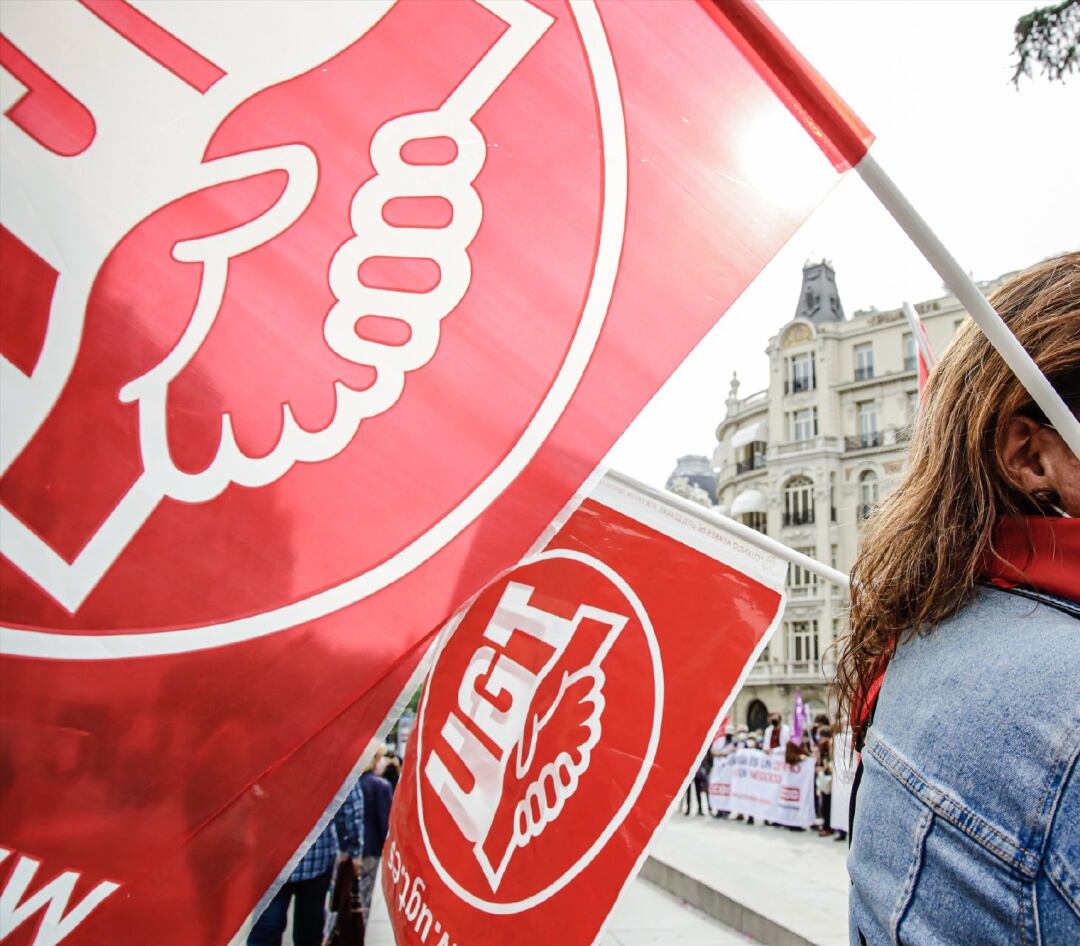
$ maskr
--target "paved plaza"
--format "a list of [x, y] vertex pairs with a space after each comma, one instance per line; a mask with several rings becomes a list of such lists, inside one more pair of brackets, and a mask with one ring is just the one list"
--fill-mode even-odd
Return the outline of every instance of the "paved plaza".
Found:
[[[627, 887], [616, 907], [598, 946], [748, 946], [756, 941], [711, 918], [643, 879], [637, 878]], [[365, 941], [365, 946], [390, 946], [394, 944], [385, 904], [380, 891], [373, 902], [372, 917]], [[522, 946], [540, 946], [523, 942]]]
[[713, 916], [770, 946], [846, 946], [848, 939], [846, 918], [849, 883], [845, 866], [847, 843], [821, 838], [812, 830], [798, 833], [781, 828], [708, 817], [673, 814], [657, 835], [642, 874]]
[[[628, 887], [617, 904], [599, 946], [740, 946], [750, 943], [784, 946], [846, 946], [848, 881], [845, 866], [847, 844], [819, 838], [814, 831], [798, 832], [709, 817], [672, 815], [658, 833], [641, 875]], [[367, 939], [368, 946], [392, 946], [393, 941], [382, 893], [377, 892]]]

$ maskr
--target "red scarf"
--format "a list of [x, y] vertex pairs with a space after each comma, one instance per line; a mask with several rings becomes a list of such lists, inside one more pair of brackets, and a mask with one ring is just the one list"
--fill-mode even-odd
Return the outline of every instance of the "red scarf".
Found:
[[[996, 556], [989, 554], [985, 556], [980, 577], [998, 587], [1007, 589], [1022, 586], [1080, 602], [1080, 518], [1044, 517], [1005, 518], [1000, 521], [995, 532], [994, 545]], [[853, 730], [859, 736], [864, 730], [877, 699], [891, 654], [881, 660], [860, 706], [854, 708]]]
[[1080, 518], [1046, 517], [1004, 518], [997, 527], [995, 541], [996, 558], [988, 554], [984, 562], [982, 577], [1000, 588], [1027, 587], [1080, 602]]

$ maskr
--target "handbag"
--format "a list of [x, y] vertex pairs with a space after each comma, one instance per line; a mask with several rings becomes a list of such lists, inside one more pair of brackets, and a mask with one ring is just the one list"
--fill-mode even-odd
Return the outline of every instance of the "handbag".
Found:
[[324, 946], [363, 946], [365, 933], [362, 906], [358, 888], [358, 875], [351, 859], [347, 858], [337, 866], [330, 896], [329, 932], [324, 939]]

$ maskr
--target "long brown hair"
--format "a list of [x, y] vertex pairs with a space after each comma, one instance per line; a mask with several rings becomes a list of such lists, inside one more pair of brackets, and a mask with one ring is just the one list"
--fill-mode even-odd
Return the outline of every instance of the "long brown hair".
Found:
[[[912, 440], [909, 465], [901, 483], [869, 519], [852, 575], [851, 632], [840, 644], [836, 683], [840, 713], [856, 726], [870, 686], [900, 642], [917, 633], [927, 633], [961, 607], [971, 595], [985, 557], [995, 555], [992, 536], [1001, 517], [1031, 515], [1046, 511], [1017, 485], [1001, 460], [1007, 420], [1018, 413], [1046, 422], [1026, 391], [975, 324], [970, 320], [960, 328], [939, 361], [925, 390]], [[1012, 278], [990, 297], [991, 303], [1073, 411], [1080, 411], [1080, 253], [1072, 253], [1044, 262]]]

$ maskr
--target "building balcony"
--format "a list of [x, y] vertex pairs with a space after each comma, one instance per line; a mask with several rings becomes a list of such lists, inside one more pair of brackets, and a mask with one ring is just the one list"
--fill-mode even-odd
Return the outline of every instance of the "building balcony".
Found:
[[854, 381], [863, 381], [872, 379], [874, 376], [873, 366], [857, 367], [854, 372]]
[[756, 456], [749, 459], [741, 460], [736, 463], [736, 475], [740, 475], [755, 470], [763, 469], [766, 465], [766, 460], [764, 456]]
[[859, 450], [879, 447], [883, 445], [885, 441], [884, 432], [878, 431], [871, 431], [857, 434], [853, 436], [845, 436], [845, 451]]
[[815, 515], [813, 510], [790, 512], [785, 512], [783, 516], [783, 527], [808, 525], [814, 523], [815, 519]]
[[839, 437], [815, 436], [815, 437], [781, 443], [770, 449], [770, 460], [784, 458], [817, 451], [826, 451], [841, 452], [844, 447], [844, 439]]
[[811, 378], [797, 378], [792, 380], [785, 380], [784, 387], [784, 394], [788, 395], [808, 392], [816, 389], [815, 379]]
[[736, 398], [728, 403], [728, 409], [726, 420], [731, 420], [767, 407], [768, 403], [768, 389], [764, 389], [741, 399]]
[[787, 588], [789, 600], [794, 601], [801, 601], [814, 600], [820, 597], [821, 592], [819, 584], [812, 584], [808, 585], [789, 585]]
[[747, 481], [752, 481], [757, 477], [764, 475], [766, 467], [764, 462], [760, 462], [755, 466], [748, 469], [739, 469], [736, 464], [728, 463], [716, 471], [717, 484], [721, 488], [728, 485], [743, 483]]
[[857, 370], [852, 379], [838, 383], [833, 390], [841, 394], [867, 387], [901, 381], [908, 381], [916, 377], [916, 370], [899, 370], [901, 371], [883, 372], [875, 373], [871, 371], [861, 373]]
[[796, 685], [822, 683], [830, 681], [835, 669], [831, 662], [815, 661], [773, 661], [759, 660], [751, 669], [747, 679], [747, 684], [789, 684]]
[[910, 427], [890, 428], [880, 431], [872, 431], [844, 437], [844, 453], [858, 451], [880, 449], [905, 449], [911, 435]]

